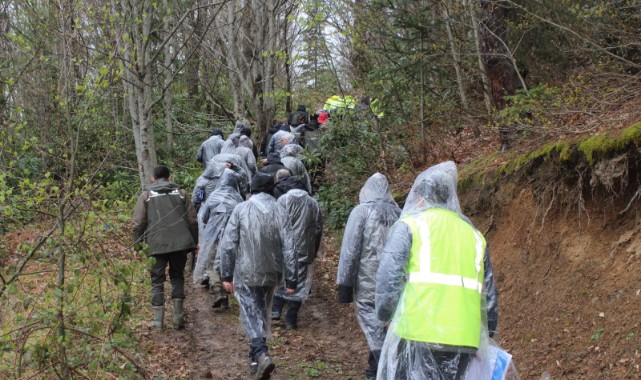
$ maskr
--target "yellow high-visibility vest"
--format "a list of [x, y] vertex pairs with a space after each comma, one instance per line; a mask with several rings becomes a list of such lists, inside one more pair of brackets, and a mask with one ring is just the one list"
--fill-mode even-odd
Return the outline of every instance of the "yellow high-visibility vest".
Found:
[[481, 302], [484, 275], [483, 264], [486, 243], [481, 233], [453, 212], [445, 209], [434, 208], [402, 218], [401, 221], [409, 226], [412, 234], [412, 242], [408, 268], [409, 278], [394, 316], [392, 327], [399, 336], [405, 339], [443, 345], [478, 348], [480, 343], [481, 325]]

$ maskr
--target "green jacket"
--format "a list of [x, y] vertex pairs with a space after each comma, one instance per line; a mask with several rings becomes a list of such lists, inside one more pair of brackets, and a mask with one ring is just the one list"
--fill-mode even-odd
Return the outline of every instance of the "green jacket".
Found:
[[196, 214], [188, 195], [176, 184], [167, 180], [161, 179], [148, 186], [147, 190], [143, 191], [139, 197], [132, 218], [134, 243], [145, 241], [152, 249], [151, 255], [155, 255], [180, 251], [189, 251], [195, 249], [198, 242], [198, 232]]

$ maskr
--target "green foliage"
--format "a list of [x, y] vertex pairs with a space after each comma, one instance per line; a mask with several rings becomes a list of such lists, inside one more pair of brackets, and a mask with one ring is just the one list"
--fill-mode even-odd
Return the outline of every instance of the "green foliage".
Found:
[[604, 332], [604, 329], [602, 328], [597, 328], [594, 333], [591, 337], [590, 339], [593, 341], [595, 341], [599, 340]]
[[[52, 360], [58, 361], [62, 351], [70, 372], [83, 376], [102, 377], [108, 374], [128, 378], [137, 376], [137, 369], [121, 352], [134, 351], [138, 344], [133, 331], [141, 324], [139, 307], [147, 293], [147, 272], [143, 262], [132, 260], [129, 247], [121, 242], [130, 234], [119, 216], [132, 212], [127, 202], [99, 197], [100, 193], [91, 196], [87, 188], [78, 188], [73, 198], [86, 206], [64, 222], [64, 235], [61, 231], [52, 235], [38, 248], [39, 239], [24, 240], [11, 256], [3, 258], [7, 264], [2, 268], [3, 278], [9, 279], [31, 252], [39, 250], [33, 261], [27, 261], [25, 269], [11, 285], [3, 288], [0, 298], [5, 305], [11, 305], [11, 312], [3, 314], [3, 324], [0, 328], [1, 346], [4, 353], [0, 362], [0, 377], [52, 377], [56, 375], [50, 364]], [[65, 282], [62, 287], [56, 286], [57, 267], [61, 254], [66, 256]], [[114, 180], [112, 189], [107, 185], [103, 192], [111, 197], [121, 192], [121, 184]], [[35, 229], [56, 223], [56, 218], [49, 222], [46, 218], [30, 228]], [[65, 332], [65, 339], [60, 338], [60, 326]]]
[[385, 143], [386, 131], [382, 130], [379, 122], [374, 118], [348, 115], [342, 119], [334, 118], [328, 125], [320, 140], [320, 154], [327, 162], [326, 176], [318, 192], [318, 199], [326, 214], [326, 219], [330, 227], [337, 229], [343, 227], [351, 210], [356, 203], [356, 196], [366, 179], [376, 172], [385, 172], [385, 168], [396, 164], [385, 153], [387, 148], [394, 145]]

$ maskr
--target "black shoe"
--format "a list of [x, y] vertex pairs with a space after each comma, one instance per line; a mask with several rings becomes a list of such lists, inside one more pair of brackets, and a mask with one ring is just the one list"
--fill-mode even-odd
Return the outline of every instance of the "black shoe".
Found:
[[281, 312], [276, 311], [272, 311], [271, 314], [271, 319], [274, 320], [280, 320], [281, 316]]
[[225, 302], [228, 306], [228, 297], [219, 293], [218, 293], [214, 295], [214, 302], [212, 306], [214, 308], [220, 308]]
[[285, 327], [286, 330], [296, 330], [298, 328], [296, 323], [290, 323], [286, 322]]
[[252, 374], [256, 374], [257, 372], [258, 367], [258, 363], [252, 361], [250, 364], [250, 373]]
[[258, 380], [266, 380], [270, 378], [272, 373], [275, 369], [275, 365], [272, 361], [268, 354], [261, 353], [257, 360], [258, 365], [257, 367], [257, 371], [256, 375]]

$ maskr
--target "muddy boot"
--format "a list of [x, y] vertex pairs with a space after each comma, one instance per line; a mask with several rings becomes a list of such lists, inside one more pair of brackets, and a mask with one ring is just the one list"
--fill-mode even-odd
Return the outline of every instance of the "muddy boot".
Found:
[[298, 320], [298, 312], [303, 302], [297, 301], [287, 301], [287, 312], [285, 316], [285, 322], [286, 330], [294, 330], [298, 328], [297, 322]]
[[227, 309], [228, 307], [228, 297], [220, 292], [215, 292], [213, 296], [213, 300], [214, 300], [212, 307], [212, 308], [217, 309], [223, 309], [223, 305], [227, 305]]
[[280, 320], [285, 301], [282, 297], [274, 296], [272, 301], [272, 305], [271, 316], [272, 320]]
[[173, 322], [174, 328], [179, 329], [185, 328], [184, 327], [184, 316], [183, 305], [184, 299], [173, 299]]
[[154, 320], [153, 321], [149, 323], [149, 327], [157, 330], [161, 330], [163, 329], [164, 317], [164, 306], [152, 306], [154, 316]]
[[269, 355], [265, 353], [259, 355], [257, 361], [258, 365], [256, 374], [258, 380], [266, 380], [270, 378], [271, 374], [275, 368], [275, 364], [272, 361]]

